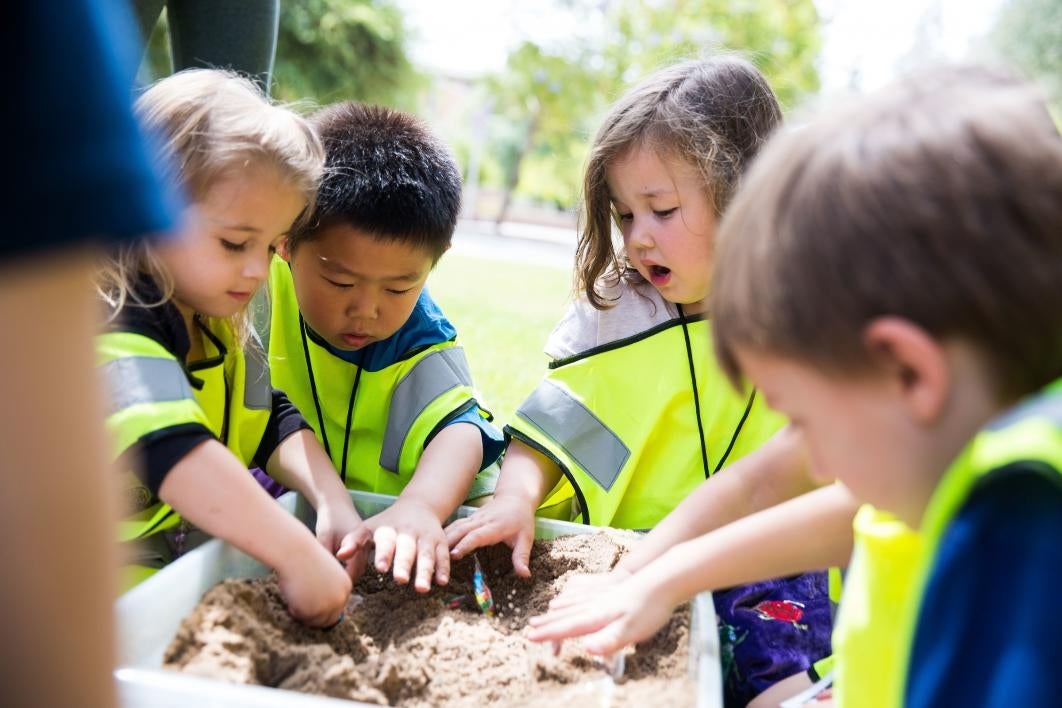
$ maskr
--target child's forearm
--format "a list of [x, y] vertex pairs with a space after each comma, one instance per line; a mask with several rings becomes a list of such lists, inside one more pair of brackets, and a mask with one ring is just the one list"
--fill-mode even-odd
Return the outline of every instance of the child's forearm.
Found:
[[675, 545], [717, 529], [752, 513], [772, 506], [814, 489], [818, 484], [809, 476], [805, 462], [802, 436], [784, 427], [757, 451], [737, 461], [701, 484], [624, 557], [617, 567], [633, 573]]
[[270, 456], [266, 466], [266, 471], [271, 477], [285, 486], [302, 494], [310, 503], [316, 509], [329, 500], [343, 501], [348, 497], [347, 491], [327, 454], [311, 430], [300, 430], [290, 435], [281, 442]]
[[527, 503], [533, 510], [538, 508], [546, 496], [560, 481], [562, 474], [561, 470], [549, 459], [518, 440], [513, 439], [509, 443], [504, 457], [498, 482], [494, 493], [494, 497], [507, 497], [519, 499]]
[[483, 456], [482, 434], [476, 426], [470, 423], [455, 423], [442, 428], [425, 448], [412, 479], [399, 496], [400, 501], [414, 502], [431, 510], [440, 523], [444, 522], [464, 500], [482, 462]]
[[676, 603], [691, 599], [696, 593], [846, 564], [852, 551], [852, 521], [859, 503], [843, 485], [833, 484], [756, 513], [695, 539], [676, 545], [637, 572], [650, 576], [659, 576], [659, 586], [667, 599]]
[[298, 554], [315, 553], [318, 545], [309, 530], [293, 516], [280, 507], [260, 486], [228, 449], [216, 440], [209, 440], [195, 448], [175, 465], [165, 478], [159, 491], [160, 498], [197, 527], [232, 544], [273, 569], [279, 569]]

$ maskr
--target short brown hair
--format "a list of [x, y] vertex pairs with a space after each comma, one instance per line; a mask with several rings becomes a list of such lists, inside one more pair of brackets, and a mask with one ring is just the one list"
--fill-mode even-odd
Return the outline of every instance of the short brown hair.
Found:
[[974, 344], [988, 356], [997, 376], [996, 393], [1015, 397], [1038, 389], [1062, 375], [1062, 139], [1038, 92], [1004, 72], [971, 66], [938, 70], [909, 79], [858, 104], [779, 137], [763, 151], [721, 225], [711, 303], [716, 352], [725, 371], [735, 383], [741, 373], [734, 353], [738, 348], [787, 357], [839, 373], [864, 371], [872, 361], [861, 340], [864, 327], [874, 318], [891, 315], [908, 319], [938, 339], [957, 338]]
[[782, 115], [778, 101], [763, 75], [749, 62], [731, 54], [686, 61], [655, 71], [611, 107], [592, 145], [583, 184], [584, 212], [577, 244], [575, 291], [584, 293], [592, 305], [600, 310], [609, 306], [596, 289], [601, 276], [619, 278], [626, 269], [613, 244], [613, 224], [618, 225], [606, 181], [608, 166], [637, 146], [646, 145], [663, 157], [676, 158], [695, 167], [704, 179], [705, 198], [713, 204], [717, 216], [722, 214], [745, 167], [781, 121]]

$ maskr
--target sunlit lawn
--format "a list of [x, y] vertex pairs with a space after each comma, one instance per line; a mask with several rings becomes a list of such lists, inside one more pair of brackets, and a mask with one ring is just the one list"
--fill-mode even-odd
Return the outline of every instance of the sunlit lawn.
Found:
[[514, 411], [540, 380], [548, 361], [542, 350], [546, 338], [564, 311], [570, 287], [570, 273], [568, 269], [500, 260], [489, 260], [451, 253], [443, 257], [427, 283], [432, 295], [458, 329], [458, 337], [465, 347], [475, 382], [500, 427], [510, 420]]

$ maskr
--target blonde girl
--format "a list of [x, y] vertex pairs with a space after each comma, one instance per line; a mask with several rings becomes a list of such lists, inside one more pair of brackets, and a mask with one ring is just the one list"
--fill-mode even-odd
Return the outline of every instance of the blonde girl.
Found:
[[[324, 451], [303, 419], [281, 392], [271, 388], [265, 357], [252, 331], [247, 306], [256, 290], [264, 283], [275, 246], [311, 208], [324, 163], [321, 145], [306, 122], [289, 109], [271, 104], [249, 80], [215, 70], [188, 70], [157, 82], [140, 97], [135, 107], [146, 128], [160, 136], [172, 175], [190, 204], [185, 232], [179, 240], [126, 246], [103, 266], [98, 288], [109, 310], [109, 326], [97, 341], [99, 365], [109, 388], [111, 404], [108, 420], [124, 472], [126, 513], [120, 536], [129, 554], [125, 586], [140, 581], [186, 549], [201, 532], [225, 539], [275, 570], [291, 614], [311, 625], [324, 626], [336, 622], [349, 595], [353, 578], [363, 567], [369, 537]], [[316, 537], [271, 500], [247, 470], [258, 465], [278, 481], [305, 494], [317, 510]]]

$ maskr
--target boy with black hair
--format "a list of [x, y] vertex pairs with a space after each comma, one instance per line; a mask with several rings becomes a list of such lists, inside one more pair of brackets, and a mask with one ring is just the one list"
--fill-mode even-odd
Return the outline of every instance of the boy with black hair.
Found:
[[489, 423], [491, 416], [477, 401], [464, 351], [456, 342], [456, 330], [425, 290], [426, 278], [450, 244], [460, 208], [461, 176], [448, 149], [417, 118], [391, 109], [348, 102], [324, 108], [312, 118], [326, 151], [326, 172], [309, 226], [290, 235], [273, 264], [270, 279], [271, 319], [269, 351], [275, 382], [305, 414], [349, 489], [399, 495], [394, 506], [365, 521], [374, 533], [376, 568], [383, 573], [392, 567], [396, 582], [407, 583], [416, 564], [415, 588], [422, 592], [448, 582], [449, 552], [441, 525], [467, 496], [476, 476], [498, 459], [504, 446], [500, 432]]

